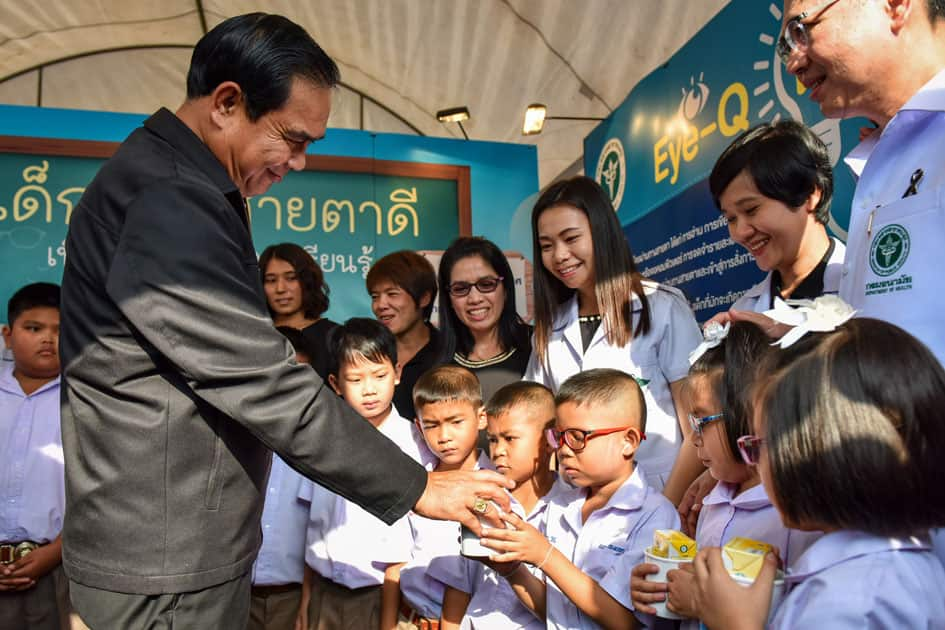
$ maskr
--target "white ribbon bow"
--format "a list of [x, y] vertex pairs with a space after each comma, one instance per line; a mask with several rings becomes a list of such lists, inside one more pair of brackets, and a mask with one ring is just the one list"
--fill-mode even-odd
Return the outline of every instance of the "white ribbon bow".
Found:
[[689, 355], [689, 362], [690, 366], [700, 359], [709, 349], [716, 347], [721, 344], [728, 334], [730, 329], [730, 323], [725, 323], [724, 326], [715, 321], [710, 321], [703, 330], [704, 339]]
[[764, 315], [776, 321], [793, 327], [789, 332], [771, 345], [778, 345], [783, 349], [788, 348], [809, 332], [831, 332], [854, 316], [857, 311], [836, 295], [824, 295], [812, 300], [801, 299], [784, 301], [776, 296], [773, 309], [763, 312]]

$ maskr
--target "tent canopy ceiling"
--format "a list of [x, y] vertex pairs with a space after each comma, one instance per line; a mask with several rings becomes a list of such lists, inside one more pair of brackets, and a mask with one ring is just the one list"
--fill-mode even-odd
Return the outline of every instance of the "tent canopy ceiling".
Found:
[[458, 125], [438, 123], [436, 110], [465, 104], [472, 114], [464, 126], [472, 139], [537, 144], [542, 186], [563, 173], [578, 172], [585, 137], [595, 122], [548, 121], [542, 135], [523, 137], [521, 131], [525, 106], [536, 101], [548, 105], [548, 116], [606, 117], [639, 81], [669, 58], [726, 4], [727, 0], [443, 0], [318, 0], [310, 3], [281, 0], [164, 0], [158, 3], [138, 0], [81, 0], [77, 2], [0, 0], [0, 103], [146, 113], [163, 106], [175, 108], [184, 98], [184, 82], [192, 46], [203, 33], [227, 17], [253, 11], [280, 13], [303, 25], [339, 64], [344, 84], [335, 100], [330, 126], [462, 138]]

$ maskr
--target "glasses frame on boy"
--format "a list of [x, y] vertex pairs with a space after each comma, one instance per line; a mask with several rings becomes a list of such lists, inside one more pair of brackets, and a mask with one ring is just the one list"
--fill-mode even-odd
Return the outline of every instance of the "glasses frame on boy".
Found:
[[767, 441], [764, 438], [753, 435], [745, 435], [738, 438], [736, 442], [742, 459], [746, 465], [757, 466], [760, 459], [761, 449]]
[[459, 281], [453, 283], [448, 286], [448, 291], [451, 296], [456, 297], [464, 297], [468, 296], [474, 286], [480, 294], [487, 294], [495, 292], [505, 279], [501, 276], [481, 277], [474, 283]]
[[[576, 453], [583, 451], [586, 447], [586, 443], [592, 438], [611, 434], [636, 428], [630, 425], [628, 426], [604, 429], [596, 429], [587, 430], [572, 428], [559, 431], [553, 428], [549, 428], [545, 430], [545, 437], [552, 449], [559, 450], [562, 445], [567, 445], [571, 451]], [[645, 433], [639, 431], [641, 441], [646, 439]]]
[[705, 426], [713, 422], [724, 418], [725, 414], [721, 413], [700, 417], [694, 415], [690, 413], [687, 415], [690, 427], [694, 435], [702, 436]]

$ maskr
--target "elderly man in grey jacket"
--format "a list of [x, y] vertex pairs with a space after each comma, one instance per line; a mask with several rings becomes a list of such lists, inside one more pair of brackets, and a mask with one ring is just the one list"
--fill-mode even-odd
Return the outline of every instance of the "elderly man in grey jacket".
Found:
[[336, 65], [301, 27], [278, 15], [250, 14], [225, 20], [196, 44], [188, 76], [187, 100], [176, 113], [161, 109], [130, 135], [89, 186], [70, 220], [62, 298], [63, 429], [67, 490], [63, 555], [76, 609], [92, 628], [180, 627], [237, 628], [245, 626], [249, 607], [250, 570], [261, 540], [259, 524], [271, 450], [304, 475], [359, 504], [382, 520], [393, 522], [411, 509], [430, 517], [459, 520], [477, 529], [476, 511], [488, 510], [487, 497], [507, 506], [501, 477], [491, 472], [429, 474], [354, 413], [306, 366], [296, 365], [291, 348], [271, 324], [262, 292], [245, 201], [304, 165], [307, 146], [324, 135], [338, 73]]

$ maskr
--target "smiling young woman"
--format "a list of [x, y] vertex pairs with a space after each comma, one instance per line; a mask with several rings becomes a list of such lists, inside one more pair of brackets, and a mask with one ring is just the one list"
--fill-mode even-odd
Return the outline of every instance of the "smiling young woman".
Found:
[[543, 383], [555, 392], [571, 375], [594, 368], [615, 368], [630, 374], [644, 383], [648, 421], [647, 440], [639, 449], [637, 459], [647, 474], [648, 483], [678, 504], [684, 489], [702, 469], [690, 441], [683, 439], [691, 432], [680, 399], [679, 390], [689, 370], [688, 353], [700, 343], [702, 335], [686, 299], [677, 289], [645, 279], [638, 271], [624, 233], [609, 198], [592, 178], [577, 177], [552, 184], [538, 199], [532, 213], [535, 307], [536, 316], [533, 352], [524, 378]]
[[311, 365], [324, 381], [328, 378], [329, 366], [329, 354], [326, 342], [330, 333], [339, 324], [321, 316], [329, 307], [329, 290], [321, 270], [310, 254], [294, 243], [282, 243], [266, 248], [260, 257], [259, 266], [269, 311], [276, 326], [287, 326], [299, 330], [312, 350]]

